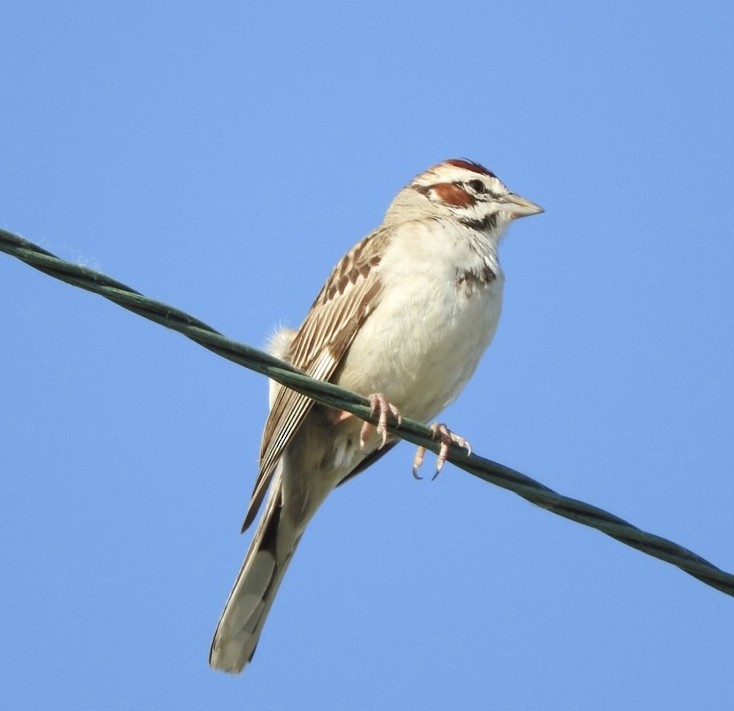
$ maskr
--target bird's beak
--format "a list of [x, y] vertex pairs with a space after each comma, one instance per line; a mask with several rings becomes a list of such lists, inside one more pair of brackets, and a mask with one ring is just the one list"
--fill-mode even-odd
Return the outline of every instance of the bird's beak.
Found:
[[504, 211], [508, 213], [511, 220], [544, 212], [542, 207], [523, 197], [514, 193], [504, 196]]

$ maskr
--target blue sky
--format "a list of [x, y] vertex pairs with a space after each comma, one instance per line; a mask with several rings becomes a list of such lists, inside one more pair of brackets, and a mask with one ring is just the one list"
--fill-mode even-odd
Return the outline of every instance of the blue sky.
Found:
[[[488, 165], [513, 189], [544, 206], [547, 213], [511, 227], [501, 253], [507, 281], [503, 318], [494, 343], [467, 389], [442, 418], [481, 454], [510, 465], [568, 495], [596, 504], [734, 571], [734, 374], [734, 238], [730, 205], [734, 188], [733, 12], [730, 3], [427, 3], [124, 3], [20, 3], [2, 3], [0, 224], [67, 259], [90, 266], [205, 320], [232, 337], [261, 347], [278, 323], [297, 326], [333, 264], [348, 247], [378, 224], [393, 194], [416, 173], [446, 157], [465, 156]], [[677, 570], [449, 467], [436, 482], [412, 480], [412, 448], [403, 445], [329, 499], [308, 530], [279, 594], [252, 665], [238, 678], [215, 673], [206, 666], [210, 638], [248, 542], [238, 531], [252, 486], [266, 402], [266, 382], [164, 329], [0, 254], [0, 566], [0, 701], [5, 709], [198, 708], [647, 709], [727, 708], [734, 704], [734, 601]]]

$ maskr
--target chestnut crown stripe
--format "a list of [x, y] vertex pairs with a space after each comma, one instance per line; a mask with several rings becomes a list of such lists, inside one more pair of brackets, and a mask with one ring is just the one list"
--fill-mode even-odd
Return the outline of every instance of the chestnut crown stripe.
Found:
[[496, 175], [480, 164], [466, 159], [450, 159], [443, 162], [446, 163], [445, 164], [464, 169], [480, 174], [486, 175], [491, 177], [496, 178]]

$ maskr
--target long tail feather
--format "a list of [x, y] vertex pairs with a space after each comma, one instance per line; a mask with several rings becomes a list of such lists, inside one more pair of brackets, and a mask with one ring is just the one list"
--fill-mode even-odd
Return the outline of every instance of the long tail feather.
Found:
[[253, 657], [259, 637], [281, 581], [300, 538], [300, 534], [283, 513], [281, 491], [276, 480], [265, 511], [262, 516], [243, 564], [227, 601], [213, 638], [209, 659], [212, 668], [238, 674]]

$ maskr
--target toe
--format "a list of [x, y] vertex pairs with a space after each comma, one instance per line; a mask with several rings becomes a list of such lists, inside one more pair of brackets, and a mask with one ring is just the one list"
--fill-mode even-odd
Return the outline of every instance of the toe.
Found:
[[418, 480], [423, 479], [418, 473], [418, 469], [422, 466], [424, 459], [426, 448], [424, 447], [418, 447], [414, 457], [412, 471], [413, 477]]

